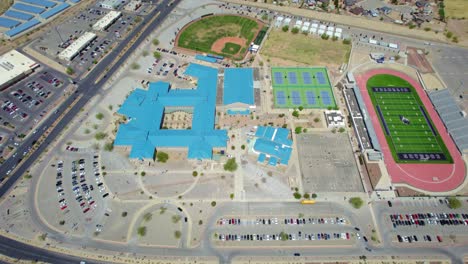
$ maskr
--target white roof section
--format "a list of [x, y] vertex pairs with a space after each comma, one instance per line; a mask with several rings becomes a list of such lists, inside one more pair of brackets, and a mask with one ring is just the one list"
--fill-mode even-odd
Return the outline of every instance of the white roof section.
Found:
[[318, 28], [318, 24], [317, 23], [313, 23], [312, 26], [312, 28]]
[[336, 32], [342, 33], [342, 28], [336, 28], [335, 31]]
[[320, 25], [319, 28], [320, 29], [326, 30], [327, 27], [324, 25]]
[[62, 59], [66, 60], [70, 60], [95, 38], [98, 36], [95, 33], [91, 32], [86, 32], [76, 40], [69, 46], [58, 55], [59, 58]]
[[296, 27], [300, 28], [301, 27], [303, 22], [301, 20], [297, 20], [295, 24]]
[[333, 37], [333, 31], [327, 31], [326, 34], [327, 35], [331, 37], [332, 35]]
[[315, 34], [317, 31], [317, 27], [311, 27], [309, 30], [309, 32]]
[[15, 50], [11, 50], [5, 54], [0, 57], [0, 87], [23, 74], [28, 72], [39, 66], [35, 61], [22, 54]]
[[119, 11], [110, 11], [110, 12], [100, 19], [93, 25], [93, 29], [96, 30], [100, 31], [104, 30], [112, 23], [121, 16], [122, 13]]
[[335, 32], [334, 35], [335, 37], [340, 38], [341, 38], [341, 33], [339, 32]]
[[303, 27], [307, 27], [308, 28], [309, 27], [311, 23], [307, 21], [303, 23]]
[[325, 32], [325, 30], [323, 29], [319, 29], [318, 32], [319, 35], [323, 35]]
[[113, 9], [118, 7], [122, 2], [121, 0], [104, 0], [99, 3], [103, 6], [101, 7], [107, 8], [111, 8]]
[[335, 28], [333, 26], [329, 26], [327, 29], [327, 31], [334, 31]]
[[291, 21], [291, 18], [287, 18], [285, 19], [284, 20], [283, 25], [288, 25], [288, 27]]

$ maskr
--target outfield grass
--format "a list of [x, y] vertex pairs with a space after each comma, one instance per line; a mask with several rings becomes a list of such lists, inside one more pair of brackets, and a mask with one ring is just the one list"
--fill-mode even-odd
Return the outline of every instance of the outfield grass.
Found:
[[[395, 76], [382, 74], [371, 77], [367, 83], [367, 89], [378, 117], [381, 126], [394, 159], [398, 163], [453, 163], [453, 160], [419, 96], [414, 88], [407, 81]], [[444, 160], [411, 160], [401, 159], [398, 154], [443, 154], [447, 158]], [[398, 87], [409, 88], [411, 92], [379, 92], [373, 91], [373, 87]], [[407, 119], [410, 123], [404, 123], [402, 117]]]
[[214, 53], [211, 49], [212, 45], [219, 39], [225, 37], [237, 37], [246, 39], [246, 45], [251, 43], [258, 29], [258, 25], [257, 22], [249, 18], [231, 15], [224, 15], [220, 16], [210, 16], [197, 21], [191, 24], [186, 28], [183, 31], [180, 35], [178, 41], [178, 46], [200, 52]]
[[238, 53], [241, 48], [241, 46], [237, 44], [227, 42], [222, 50], [223, 53], [234, 55]]
[[275, 58], [302, 63], [308, 65], [340, 65], [344, 62], [347, 62], [347, 53], [351, 50], [351, 45], [344, 45], [341, 41], [323, 40], [315, 36], [300, 34], [293, 34], [290, 32], [284, 32], [279, 29], [273, 29], [270, 33], [261, 50], [261, 55], [271, 58]]

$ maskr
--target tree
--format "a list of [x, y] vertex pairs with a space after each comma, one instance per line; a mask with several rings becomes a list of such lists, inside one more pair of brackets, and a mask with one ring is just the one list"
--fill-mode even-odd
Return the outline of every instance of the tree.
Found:
[[263, 14], [261, 18], [261, 19], [265, 21], [268, 20], [268, 15], [267, 14]]
[[178, 230], [174, 232], [174, 236], [176, 239], [180, 239], [181, 235], [181, 231], [178, 231]]
[[300, 111], [301, 111], [305, 108], [303, 106], [299, 106], [298, 109]]
[[301, 199], [302, 197], [302, 196], [299, 192], [295, 192], [293, 195], [295, 199]]
[[140, 226], [142, 227], [138, 227], [137, 231], [138, 235], [143, 237], [144, 236], [146, 235], [146, 231], [147, 231], [145, 226]]
[[347, 45], [351, 44], [351, 40], [349, 39], [344, 39], [343, 42], [343, 44]]
[[145, 57], [147, 57], [149, 54], [149, 52], [145, 50], [145, 51], [142, 52], [142, 56]]
[[237, 164], [235, 158], [231, 158], [229, 159], [228, 159], [226, 163], [224, 165], [224, 170], [234, 172], [236, 170], [237, 170], [238, 165]]
[[198, 172], [197, 171], [193, 171], [192, 174], [193, 177], [197, 177], [198, 176]]
[[143, 170], [140, 175], [144, 177], [146, 174], [145, 170], [144, 172]]
[[295, 132], [296, 134], [300, 134], [302, 131], [302, 127], [299, 126], [295, 128]]
[[345, 128], [344, 127], [340, 127], [338, 130], [338, 132], [342, 133], [345, 132]]
[[172, 217], [172, 221], [173, 223], [177, 223], [181, 220], [181, 216], [177, 215], [173, 215]]
[[152, 214], [151, 213], [147, 213], [143, 216], [143, 220], [146, 222], [149, 222], [152, 218]]
[[306, 193], [303, 195], [304, 199], [310, 199], [310, 195], [307, 193]]
[[282, 31], [285, 32], [287, 32], [289, 30], [289, 26], [286, 25], [282, 27]]
[[292, 113], [292, 117], [293, 116], [297, 118], [299, 117], [299, 112], [296, 110], [295, 109]]
[[234, 193], [231, 193], [230, 195], [230, 199], [233, 200], [234, 198]]
[[244, 150], [245, 150], [246, 146], [245, 148], [245, 145], [241, 145], [241, 149]]
[[67, 67], [66, 72], [68, 75], [73, 75], [74, 73], [74, 69], [70, 67]]
[[460, 200], [459, 200], [455, 197], [450, 197], [446, 200], [448, 200], [448, 204], [451, 209], [457, 209], [461, 207], [462, 205]]
[[441, 21], [445, 21], [445, 11], [443, 7], [440, 7], [438, 11], [439, 17], [439, 18]]
[[105, 142], [104, 149], [106, 151], [111, 152], [113, 149], [113, 142], [107, 142], [106, 144]]
[[339, 0], [334, 0], [334, 5], [336, 9], [339, 9]]
[[311, 197], [314, 199], [317, 198], [317, 194], [315, 193], [313, 193]]
[[158, 151], [156, 155], [157, 161], [162, 163], [166, 163], [169, 158], [169, 155], [168, 154], [164, 152]]
[[294, 34], [300, 33], [299, 32], [299, 28], [295, 27], [290, 31]]
[[154, 58], [159, 60], [160, 58], [161, 60], [161, 53], [157, 51], [156, 50], [153, 54], [153, 56]]
[[316, 117], [312, 120], [316, 123], [320, 122], [320, 118]]
[[156, 46], [159, 45], [159, 40], [155, 38], [155, 39], [152, 40], [152, 44]]
[[104, 139], [107, 135], [108, 134], [101, 132], [99, 132], [95, 134], [95, 138], [96, 140], [100, 140]]
[[211, 204], [212, 207], [215, 207], [216, 205], [216, 201], [212, 201]]
[[353, 197], [349, 199], [349, 203], [356, 209], [357, 209], [361, 208], [364, 202], [363, 201], [360, 197]]
[[131, 64], [130, 67], [132, 70], [136, 70], [140, 69], [140, 65], [139, 64], [134, 62], [134, 63]]
[[283, 231], [278, 235], [280, 235], [280, 239], [283, 241], [287, 241], [288, 239], [288, 234], [287, 234]]
[[104, 116], [102, 113], [98, 113], [98, 115], [97, 113], [95, 117], [97, 118], [95, 119], [101, 120], [105, 117]]

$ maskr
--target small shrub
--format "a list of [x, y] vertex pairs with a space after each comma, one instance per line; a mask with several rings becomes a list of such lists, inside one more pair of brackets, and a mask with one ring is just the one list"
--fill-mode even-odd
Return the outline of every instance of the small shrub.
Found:
[[215, 207], [216, 205], [216, 201], [212, 201], [211, 204], [212, 207]]
[[193, 177], [197, 177], [198, 176], [198, 172], [197, 171], [193, 171], [192, 174]]

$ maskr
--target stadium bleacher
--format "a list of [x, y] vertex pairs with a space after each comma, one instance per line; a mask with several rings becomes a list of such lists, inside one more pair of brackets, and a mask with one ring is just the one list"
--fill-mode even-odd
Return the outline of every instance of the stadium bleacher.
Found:
[[42, 18], [47, 19], [61, 12], [71, 6], [67, 3], [63, 3], [59, 5], [53, 8], [52, 8], [40, 15]]
[[16, 19], [24, 20], [27, 21], [35, 17], [33, 15], [21, 12], [12, 10], [8, 10], [3, 14], [6, 16]]
[[45, 0], [19, 0], [22, 2], [29, 4], [40, 6], [48, 8], [54, 7], [57, 3], [51, 1]]
[[3, 17], [0, 17], [0, 27], [7, 28], [9, 29], [14, 27], [21, 23], [22, 22], [20, 22], [16, 20], [11, 19]]
[[16, 3], [11, 7], [14, 9], [18, 10], [23, 11], [34, 14], [40, 14], [44, 12], [45, 10], [45, 8], [41, 7], [33, 6], [25, 4], [20, 3]]
[[4, 35], [11, 38], [37, 25], [40, 24], [40, 21], [36, 19], [33, 19], [29, 21], [21, 24], [21, 25], [18, 26], [5, 32]]

